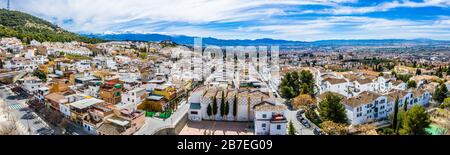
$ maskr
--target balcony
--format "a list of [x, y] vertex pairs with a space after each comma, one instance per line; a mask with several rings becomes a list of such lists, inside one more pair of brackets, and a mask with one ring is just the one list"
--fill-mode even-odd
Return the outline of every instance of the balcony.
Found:
[[276, 114], [278, 115], [273, 115], [271, 119], [271, 123], [287, 123], [287, 120], [285, 116], [280, 114]]

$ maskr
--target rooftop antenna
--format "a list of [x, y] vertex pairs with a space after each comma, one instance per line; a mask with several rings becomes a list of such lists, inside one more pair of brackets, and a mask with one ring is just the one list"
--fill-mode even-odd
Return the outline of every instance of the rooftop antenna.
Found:
[[10, 10], [10, 0], [7, 0], [7, 10]]

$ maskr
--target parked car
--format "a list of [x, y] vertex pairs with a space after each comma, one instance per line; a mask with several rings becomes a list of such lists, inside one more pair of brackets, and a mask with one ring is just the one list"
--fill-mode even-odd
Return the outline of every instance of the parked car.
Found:
[[311, 126], [309, 122], [305, 120], [303, 120], [301, 121], [302, 125], [303, 125], [307, 128], [311, 128]]
[[313, 131], [314, 134], [317, 135], [324, 135], [322, 131], [318, 128], [315, 128]]
[[53, 134], [53, 130], [46, 128], [41, 128], [37, 130], [37, 133], [40, 135], [52, 135]]
[[301, 116], [297, 116], [297, 120], [300, 122], [301, 122], [306, 119]]
[[307, 111], [304, 109], [300, 109], [297, 113], [297, 115], [302, 115]]
[[29, 113], [28, 113], [24, 115], [23, 114], [22, 119], [26, 119], [31, 120], [36, 118], [33, 114]]

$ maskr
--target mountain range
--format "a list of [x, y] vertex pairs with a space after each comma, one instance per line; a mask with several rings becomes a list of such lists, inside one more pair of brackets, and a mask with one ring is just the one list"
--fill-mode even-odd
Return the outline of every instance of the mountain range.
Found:
[[[230, 46], [307, 46], [311, 47], [316, 46], [378, 46], [401, 45], [411, 44], [418, 45], [426, 45], [449, 44], [450, 41], [445, 41], [428, 39], [424, 38], [414, 39], [409, 40], [407, 39], [386, 39], [378, 40], [374, 39], [356, 40], [325, 40], [309, 42], [301, 41], [280, 40], [267, 38], [251, 40], [247, 39], [241, 40], [236, 39], [230, 40], [220, 39], [209, 37], [205, 38], [202, 38], [203, 45]], [[194, 45], [194, 36], [176, 35], [148, 34], [122, 33], [124, 34], [82, 34], [85, 36], [94, 38], [98, 38], [107, 40], [122, 41], [147, 41], [152, 42], [171, 41], [179, 44], [190, 45]]]

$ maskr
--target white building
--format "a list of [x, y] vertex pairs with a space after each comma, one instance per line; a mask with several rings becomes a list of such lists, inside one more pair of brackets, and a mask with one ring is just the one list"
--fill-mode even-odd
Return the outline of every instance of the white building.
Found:
[[42, 87], [38, 88], [36, 96], [37, 96], [37, 97], [40, 101], [44, 101], [45, 100], [45, 96], [49, 94], [49, 88], [47, 87]]
[[350, 83], [347, 79], [341, 78], [334, 78], [330, 77], [324, 79], [320, 86], [320, 92], [333, 92], [341, 94], [347, 97], [351, 96], [350, 90], [349, 85], [350, 87]]
[[39, 78], [32, 76], [28, 77], [26, 77], [20, 80], [22, 83], [22, 88], [26, 90], [27, 92], [31, 94], [33, 93], [37, 93], [38, 89], [44, 86], [44, 84]]
[[287, 107], [283, 105], [276, 105], [272, 103], [265, 101], [258, 104], [254, 106], [255, 112], [255, 119], [254, 123], [255, 127], [255, 134], [258, 135], [285, 135], [287, 130], [287, 120], [284, 114], [287, 109]]
[[189, 120], [194, 121], [200, 121], [202, 120], [201, 101], [202, 96], [204, 92], [205, 91], [196, 91], [190, 96], [189, 101], [190, 107], [188, 112], [188, 116]]
[[399, 100], [399, 109], [403, 109], [405, 103], [407, 104], [407, 108], [411, 108], [413, 105], [417, 105], [424, 106], [428, 104], [431, 99], [431, 95], [430, 91], [423, 90], [417, 89], [418, 90], [398, 91], [390, 92], [390, 93], [383, 95], [373, 92], [367, 91], [362, 93], [355, 97], [349, 98], [343, 98], [342, 103], [346, 106], [347, 117], [352, 125], [356, 125], [388, 119], [389, 114], [394, 111], [395, 101], [398, 96]]
[[137, 106], [142, 103], [145, 99], [146, 89], [142, 87], [139, 87], [127, 92], [123, 93], [121, 97], [121, 101], [120, 108], [123, 109], [127, 109], [131, 111], [133, 111], [137, 110]]

